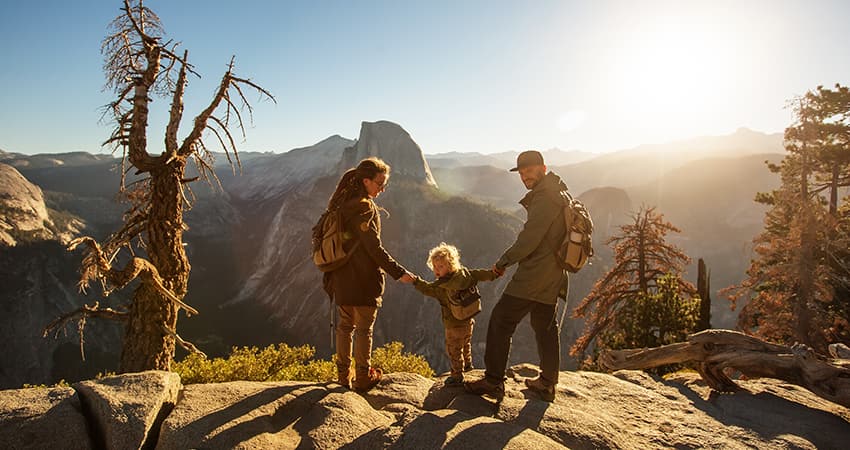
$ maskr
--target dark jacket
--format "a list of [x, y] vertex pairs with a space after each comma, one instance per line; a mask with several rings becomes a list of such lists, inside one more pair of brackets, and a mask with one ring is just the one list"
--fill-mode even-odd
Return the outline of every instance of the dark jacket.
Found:
[[372, 200], [367, 198], [356, 198], [345, 203], [340, 207], [345, 229], [353, 237], [342, 245], [347, 250], [357, 246], [347, 263], [335, 271], [326, 273], [324, 277], [325, 289], [332, 297], [336, 304], [348, 306], [373, 306], [380, 307], [385, 281], [384, 272], [388, 273], [396, 280], [405, 274], [406, 269], [396, 262], [382, 246], [380, 235], [381, 227], [379, 210]]
[[520, 202], [527, 211], [527, 220], [513, 245], [505, 251], [495, 265], [502, 269], [516, 263], [520, 264], [503, 294], [547, 304], [556, 304], [559, 292], [566, 281], [566, 273], [560, 266], [554, 254], [566, 234], [566, 228], [563, 215], [564, 202], [559, 192], [567, 188], [561, 178], [553, 172], [549, 172]]
[[478, 269], [470, 270], [462, 266], [459, 270], [442, 278], [438, 279], [433, 282], [427, 282], [419, 278], [415, 279], [414, 286], [418, 291], [427, 296], [433, 297], [437, 299], [441, 306], [442, 318], [445, 328], [452, 328], [467, 325], [471, 319], [461, 320], [456, 319], [452, 314], [449, 307], [449, 300], [454, 292], [465, 289], [467, 289], [481, 281], [492, 281], [498, 277], [491, 269]]

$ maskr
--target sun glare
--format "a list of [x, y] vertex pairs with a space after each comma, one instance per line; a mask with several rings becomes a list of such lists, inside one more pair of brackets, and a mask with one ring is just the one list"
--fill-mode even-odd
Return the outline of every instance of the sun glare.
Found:
[[727, 131], [723, 111], [730, 108], [730, 88], [740, 67], [736, 60], [735, 35], [725, 30], [709, 18], [699, 15], [661, 15], [655, 14], [632, 21], [632, 25], [618, 34], [619, 39], [608, 48], [605, 65], [610, 69], [606, 78], [607, 94], [603, 101], [614, 117], [634, 129], [641, 129], [646, 136], [684, 137], [703, 130]]

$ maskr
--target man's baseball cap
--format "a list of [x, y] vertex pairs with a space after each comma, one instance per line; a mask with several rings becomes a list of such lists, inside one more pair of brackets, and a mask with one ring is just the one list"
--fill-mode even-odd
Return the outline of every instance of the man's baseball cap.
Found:
[[544, 160], [542, 155], [540, 152], [533, 150], [529, 150], [520, 153], [517, 158], [517, 166], [509, 170], [513, 172], [517, 171], [522, 168], [530, 166], [539, 165], [544, 165]]

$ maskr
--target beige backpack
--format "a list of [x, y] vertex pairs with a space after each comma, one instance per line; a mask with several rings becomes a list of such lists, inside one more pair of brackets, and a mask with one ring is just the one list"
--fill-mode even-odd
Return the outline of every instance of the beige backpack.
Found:
[[556, 257], [561, 267], [572, 273], [576, 273], [585, 266], [588, 260], [593, 254], [592, 239], [593, 223], [589, 213], [582, 202], [574, 198], [566, 191], [561, 191], [561, 195], [564, 202], [564, 216], [567, 232], [556, 252]]
[[350, 250], [346, 251], [343, 246], [344, 242], [355, 238], [345, 231], [342, 215], [339, 208], [332, 211], [326, 210], [313, 228], [312, 238], [313, 262], [322, 272], [330, 272], [336, 270], [346, 263], [359, 244], [359, 239]]

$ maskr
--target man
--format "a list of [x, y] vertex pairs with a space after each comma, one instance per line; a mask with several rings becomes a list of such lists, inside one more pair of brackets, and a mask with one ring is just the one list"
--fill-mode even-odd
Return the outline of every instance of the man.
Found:
[[536, 339], [541, 371], [540, 377], [526, 381], [527, 387], [536, 392], [546, 401], [554, 401], [559, 372], [560, 354], [558, 325], [555, 314], [558, 295], [567, 280], [565, 271], [561, 268], [555, 256], [555, 252], [565, 236], [566, 230], [563, 214], [564, 203], [560, 192], [567, 188], [559, 176], [552, 172], [548, 173], [542, 156], [539, 152], [531, 150], [519, 153], [516, 167], [510, 171], [518, 171], [522, 181], [530, 191], [520, 202], [527, 211], [527, 220], [513, 245], [504, 252], [492, 269], [501, 275], [508, 266], [518, 262], [518, 268], [493, 310], [488, 327], [485, 355], [485, 377], [479, 381], [464, 383], [467, 391], [480, 395], [489, 395], [498, 399], [503, 398], [505, 373], [512, 337], [518, 323], [529, 313]]

